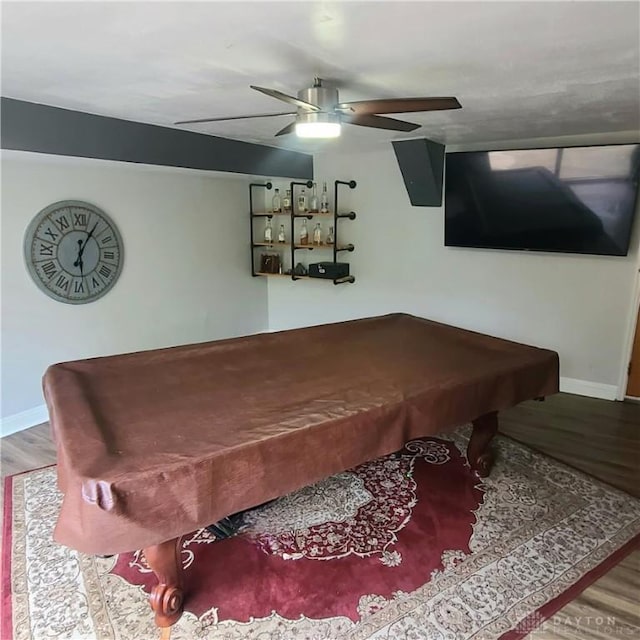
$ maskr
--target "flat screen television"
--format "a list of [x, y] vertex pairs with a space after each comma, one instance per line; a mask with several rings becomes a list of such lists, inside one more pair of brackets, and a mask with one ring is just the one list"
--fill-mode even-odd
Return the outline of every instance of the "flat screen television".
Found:
[[446, 153], [445, 194], [445, 245], [450, 246], [627, 256], [636, 206], [640, 167], [640, 144], [496, 151]]

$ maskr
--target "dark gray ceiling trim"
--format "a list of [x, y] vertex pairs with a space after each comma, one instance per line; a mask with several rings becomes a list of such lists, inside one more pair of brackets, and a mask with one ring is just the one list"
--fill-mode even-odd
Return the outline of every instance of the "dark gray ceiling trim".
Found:
[[2, 97], [1, 101], [0, 142], [2, 148], [51, 154], [228, 172], [272, 177], [313, 178], [313, 157], [308, 154], [175, 129], [75, 111]]

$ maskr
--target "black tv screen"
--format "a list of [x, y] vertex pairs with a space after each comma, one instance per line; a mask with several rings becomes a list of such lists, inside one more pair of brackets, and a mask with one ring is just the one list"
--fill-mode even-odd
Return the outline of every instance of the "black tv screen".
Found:
[[497, 151], [446, 153], [445, 202], [445, 246], [451, 246], [559, 252], [627, 256], [636, 204], [640, 166], [640, 144]]

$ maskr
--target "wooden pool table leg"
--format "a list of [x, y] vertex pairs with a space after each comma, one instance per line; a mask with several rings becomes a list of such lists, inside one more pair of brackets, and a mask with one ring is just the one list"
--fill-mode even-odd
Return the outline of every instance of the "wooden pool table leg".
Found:
[[493, 412], [482, 416], [473, 421], [473, 430], [467, 448], [467, 455], [471, 468], [477, 472], [480, 477], [485, 477], [489, 475], [494, 460], [494, 456], [489, 446], [492, 439], [498, 430], [498, 421], [497, 412]]
[[[175, 538], [160, 544], [145, 548], [143, 552], [149, 566], [153, 571], [159, 583], [153, 587], [150, 597], [150, 604], [155, 614], [156, 625], [161, 628], [169, 627], [179, 620], [183, 612], [183, 592], [182, 569], [180, 549], [181, 538]], [[163, 637], [168, 637], [164, 630]]]

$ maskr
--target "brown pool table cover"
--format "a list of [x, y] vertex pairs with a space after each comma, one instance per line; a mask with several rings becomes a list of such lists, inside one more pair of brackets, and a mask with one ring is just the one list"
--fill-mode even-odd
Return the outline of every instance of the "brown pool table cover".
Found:
[[558, 354], [402, 314], [386, 316], [137, 353], [55, 364], [46, 371], [43, 382], [58, 459], [58, 482], [64, 497], [54, 536], [57, 541], [86, 553], [107, 554], [134, 550], [165, 541], [397, 449], [410, 439], [443, 432], [490, 412], [502, 410], [520, 402], [558, 392]]

